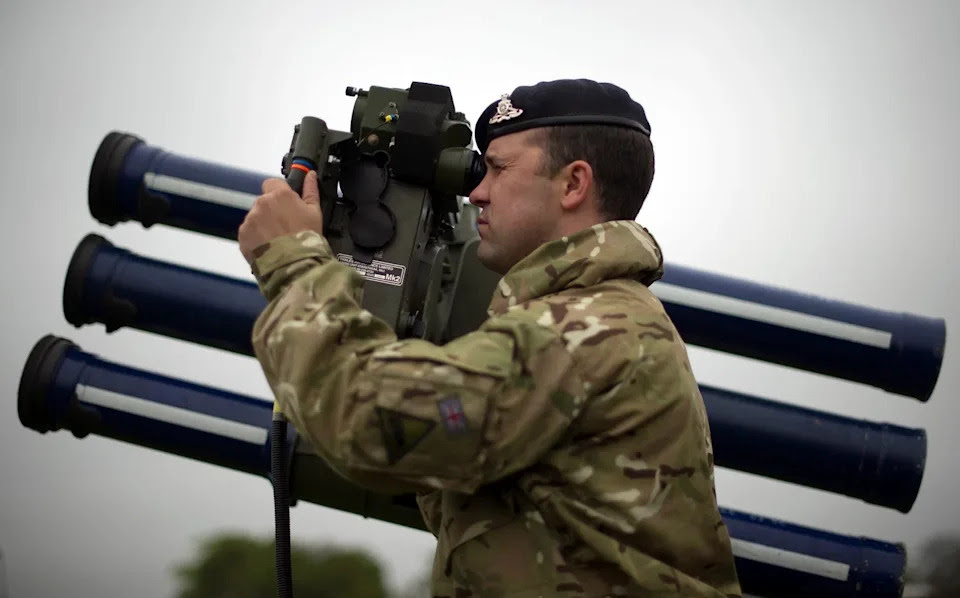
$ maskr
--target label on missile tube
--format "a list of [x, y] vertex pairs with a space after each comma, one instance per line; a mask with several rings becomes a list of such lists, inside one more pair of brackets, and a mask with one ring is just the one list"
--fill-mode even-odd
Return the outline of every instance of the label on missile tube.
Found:
[[336, 256], [340, 262], [352, 267], [366, 280], [374, 282], [396, 286], [402, 286], [405, 276], [405, 266], [376, 260], [369, 264], [357, 261], [352, 255], [340, 253]]

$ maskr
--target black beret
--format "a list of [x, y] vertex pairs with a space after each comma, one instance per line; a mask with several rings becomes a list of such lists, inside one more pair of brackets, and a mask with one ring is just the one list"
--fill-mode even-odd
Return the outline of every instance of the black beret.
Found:
[[512, 93], [489, 105], [482, 113], [477, 121], [475, 135], [480, 152], [485, 153], [489, 142], [496, 137], [532, 128], [565, 124], [597, 124], [618, 126], [636, 129], [649, 136], [651, 129], [642, 106], [631, 98], [624, 89], [609, 83], [600, 83], [585, 79], [565, 79], [518, 87]]

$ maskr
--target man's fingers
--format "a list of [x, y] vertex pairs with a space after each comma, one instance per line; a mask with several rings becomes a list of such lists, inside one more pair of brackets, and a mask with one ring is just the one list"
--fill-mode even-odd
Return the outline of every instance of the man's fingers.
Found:
[[279, 178], [270, 178], [263, 181], [261, 189], [263, 194], [269, 193], [278, 189], [290, 188], [285, 179]]
[[319, 202], [320, 198], [316, 171], [310, 170], [307, 174], [303, 183], [302, 196], [303, 201], [307, 204], [315, 206], [319, 206]]

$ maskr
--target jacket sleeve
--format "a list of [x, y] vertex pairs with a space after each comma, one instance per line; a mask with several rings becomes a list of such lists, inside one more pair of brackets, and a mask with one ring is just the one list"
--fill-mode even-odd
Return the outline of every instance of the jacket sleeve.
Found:
[[324, 237], [312, 231], [278, 238], [257, 250], [252, 269], [268, 304], [255, 323], [252, 335], [253, 349], [282, 412], [336, 472], [359, 485], [382, 492], [425, 492], [435, 488], [468, 492], [532, 464], [566, 432], [584, 400], [584, 385], [574, 370], [570, 353], [554, 331], [511, 313], [489, 319], [479, 330], [440, 346], [417, 339], [399, 340], [390, 326], [361, 307], [363, 278], [352, 268], [337, 261]]

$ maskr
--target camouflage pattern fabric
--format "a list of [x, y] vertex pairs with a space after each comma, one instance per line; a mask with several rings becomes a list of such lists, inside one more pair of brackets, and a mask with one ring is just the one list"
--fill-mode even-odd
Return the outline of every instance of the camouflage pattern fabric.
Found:
[[713, 453], [704, 406], [682, 340], [649, 286], [662, 275], [662, 255], [654, 239], [637, 222], [607, 222], [541, 246], [505, 274], [491, 300], [488, 319], [480, 329], [440, 347], [417, 339], [399, 341], [391, 328], [360, 307], [363, 280], [353, 269], [336, 261], [325, 238], [310, 231], [279, 238], [257, 250], [252, 269], [269, 304], [253, 327], [254, 350], [283, 413], [336, 471], [360, 486], [386, 493], [415, 492], [427, 527], [438, 539], [431, 590], [436, 598], [677, 596], [716, 597], [741, 595], [728, 533], [718, 511], [713, 480]]

